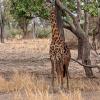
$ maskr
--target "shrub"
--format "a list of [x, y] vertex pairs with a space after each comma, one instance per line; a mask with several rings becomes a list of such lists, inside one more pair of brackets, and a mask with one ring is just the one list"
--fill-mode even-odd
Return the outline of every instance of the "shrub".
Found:
[[18, 35], [19, 35], [23, 32], [21, 30], [17, 29], [11, 29], [9, 32], [8, 37], [13, 38], [17, 37], [15, 36]]
[[50, 35], [50, 30], [48, 29], [40, 29], [38, 28], [36, 32], [37, 33], [36, 36], [38, 38], [48, 38]]

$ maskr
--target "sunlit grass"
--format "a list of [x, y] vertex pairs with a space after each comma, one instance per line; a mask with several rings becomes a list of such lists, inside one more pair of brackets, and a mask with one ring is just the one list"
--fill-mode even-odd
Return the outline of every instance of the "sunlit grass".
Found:
[[8, 93], [13, 92], [14, 94], [11, 100], [84, 100], [82, 96], [82, 95], [81, 91], [85, 91], [90, 90], [90, 91], [95, 90], [98, 88], [99, 90], [99, 87], [95, 82], [88, 79], [88, 80], [79, 79], [77, 80], [78, 79], [73, 80], [75, 79], [70, 79], [70, 91], [65, 92], [65, 91], [60, 90], [56, 93], [53, 94], [51, 91], [51, 88], [47, 81], [44, 80], [44, 78], [37, 78], [33, 75], [28, 74], [24, 73], [22, 73], [16, 72], [11, 80], [8, 81], [1, 77], [0, 78], [0, 92], [6, 92]]

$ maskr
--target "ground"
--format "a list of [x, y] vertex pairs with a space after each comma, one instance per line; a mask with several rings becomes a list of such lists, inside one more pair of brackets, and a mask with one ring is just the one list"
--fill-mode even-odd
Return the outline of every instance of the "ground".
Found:
[[[0, 100], [13, 100], [9, 97], [11, 97], [15, 91], [15, 87], [14, 89], [16, 83], [12, 83], [13, 77], [16, 76], [16, 72], [21, 73], [27, 73], [31, 75], [33, 75], [39, 78], [42, 77], [50, 86], [51, 78], [51, 73], [50, 75], [51, 69], [51, 64], [49, 58], [49, 48], [50, 40], [48, 39], [37, 39], [35, 40], [19, 40], [7, 41], [3, 44], [0, 44], [0, 74], [1, 78], [0, 79], [0, 91], [1, 95], [0, 96]], [[82, 91], [82, 95], [84, 99], [85, 100], [99, 100], [100, 96], [100, 75], [99, 71], [96, 68], [92, 70], [97, 78], [93, 79], [87, 79], [85, 76], [84, 70], [82, 66], [78, 65], [76, 62], [70, 61], [69, 69], [70, 77], [70, 88], [71, 90], [78, 89]], [[91, 58], [92, 64], [100, 64], [100, 57], [96, 56], [95, 52], [93, 51], [91, 51]], [[77, 50], [75, 49], [76, 50], [71, 50], [72, 58], [77, 58]], [[21, 87], [20, 86], [16, 87], [17, 89]], [[8, 90], [8, 87], [12, 87], [10, 88]], [[19, 99], [17, 100], [21, 100], [23, 99]], [[87, 99], [90, 98], [91, 96], [91, 99]], [[97, 51], [100, 52], [100, 50]], [[30, 98], [29, 100], [31, 100]], [[91, 91], [93, 92], [90, 92]], [[94, 99], [95, 98], [97, 99]]]

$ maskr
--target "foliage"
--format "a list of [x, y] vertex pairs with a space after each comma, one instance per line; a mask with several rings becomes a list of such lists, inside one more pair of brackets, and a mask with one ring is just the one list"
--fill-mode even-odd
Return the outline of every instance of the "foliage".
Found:
[[18, 35], [19, 35], [23, 32], [19, 29], [11, 29], [9, 32], [8, 37], [13, 38], [17, 37], [15, 36]]
[[10, 0], [11, 2], [11, 15], [12, 13], [14, 17], [17, 18], [23, 17], [32, 18], [34, 14], [35, 15], [45, 18], [48, 18], [48, 12], [49, 14], [48, 9], [46, 9], [44, 5], [44, 1], [42, 0]]
[[63, 0], [63, 4], [68, 7], [71, 11], [76, 11], [77, 7], [76, 9], [76, 0]]
[[50, 30], [47, 28], [48, 29], [38, 28], [36, 32], [37, 34], [37, 38], [48, 38], [50, 35]]
[[[98, 14], [98, 6], [100, 6], [100, 0], [95, 1], [97, 0], [92, 0], [88, 3], [86, 4], [85, 5], [84, 0], [80, 0], [81, 4], [81, 9], [88, 12], [93, 16], [97, 16]], [[63, 0], [63, 4], [68, 8], [74, 13], [76, 13], [77, 8], [76, 4], [76, 0]]]
[[[28, 29], [25, 27], [27, 27], [30, 21], [33, 17], [37, 17], [37, 16], [41, 18], [46, 19], [48, 20], [50, 15], [50, 7], [47, 6], [45, 0], [4, 0], [5, 4], [5, 19], [8, 24], [10, 23], [8, 22], [14, 21], [12, 22], [16, 21], [22, 30]], [[97, 11], [99, 5], [100, 7], [100, 0], [90, 0], [92, 1], [87, 4], [84, 3], [84, 0], [80, 0], [81, 2], [81, 9], [88, 12], [93, 16], [97, 16], [98, 12]], [[63, 4], [69, 9], [70, 9], [73, 14], [77, 15], [77, 11], [76, 0], [62, 0]], [[66, 20], [70, 20], [71, 21], [69, 16], [65, 16], [63, 12], [64, 17]], [[39, 33], [43, 33], [45, 32], [41, 32]]]
[[94, 2], [91, 2], [87, 4], [84, 5], [84, 10], [89, 12], [92, 16], [97, 16], [98, 14], [98, 6], [97, 2], [93, 1]]
[[47, 9], [43, 0], [10, 0], [11, 5], [10, 8], [10, 12], [15, 20], [18, 22], [19, 27], [23, 30], [24, 36], [28, 33], [28, 32], [27, 28], [29, 23], [32, 18], [37, 16], [45, 19], [48, 19], [49, 14], [49, 10]]
[[10, 3], [11, 4], [9, 0], [3, 0], [4, 12], [4, 14], [5, 24], [9, 25], [11, 21], [12, 23], [14, 20], [11, 14], [10, 13], [10, 5], [11, 7]]

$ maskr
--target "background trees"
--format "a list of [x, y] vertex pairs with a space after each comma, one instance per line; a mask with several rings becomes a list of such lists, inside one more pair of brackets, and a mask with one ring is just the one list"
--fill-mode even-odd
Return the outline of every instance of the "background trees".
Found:
[[38, 16], [39, 17], [43, 18], [48, 19], [48, 8], [47, 10], [44, 4], [44, 1], [42, 0], [34, 0], [36, 1], [32, 0], [10, 0], [10, 4], [11, 4], [10, 8], [10, 12], [15, 20], [16, 20], [17, 23], [18, 21], [18, 25], [23, 31], [24, 36], [23, 34], [23, 36], [25, 39], [28, 33], [27, 27], [28, 27], [30, 21], [36, 17]]

